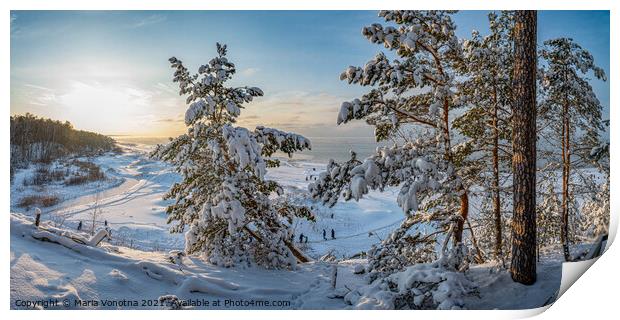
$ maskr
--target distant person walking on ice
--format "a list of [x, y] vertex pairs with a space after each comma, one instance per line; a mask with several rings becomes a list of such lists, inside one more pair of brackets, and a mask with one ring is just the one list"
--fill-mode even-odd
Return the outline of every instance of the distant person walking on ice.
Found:
[[302, 232], [299, 237], [299, 243], [302, 243], [304, 238], [304, 236]]
[[326, 231], [327, 230], [323, 229], [323, 239], [326, 240], [327, 240], [326, 235]]
[[334, 239], [335, 239], [335, 233], [334, 229], [331, 229], [331, 238]]

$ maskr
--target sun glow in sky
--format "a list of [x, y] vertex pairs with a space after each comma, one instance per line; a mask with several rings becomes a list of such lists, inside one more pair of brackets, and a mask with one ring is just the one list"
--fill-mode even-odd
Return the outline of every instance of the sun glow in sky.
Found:
[[[220, 11], [216, 12], [196, 11], [90, 11], [11, 11], [11, 114], [29, 113], [60, 120], [69, 120], [76, 128], [103, 133], [148, 136], [173, 136], [185, 131], [182, 119], [186, 108], [183, 98], [178, 95], [167, 60], [170, 56], [179, 57], [192, 72], [215, 55], [215, 42], [229, 44], [229, 59], [236, 64], [238, 73], [230, 85], [260, 86], [266, 95], [247, 105], [240, 118], [239, 124], [250, 127], [260, 124], [298, 132], [312, 137], [370, 135], [373, 131], [363, 124], [336, 126], [336, 116], [341, 102], [357, 97], [366, 90], [338, 80], [339, 75], [348, 65], [362, 65], [383, 48], [367, 41], [360, 33], [362, 27], [381, 20], [374, 11]], [[541, 11], [539, 15], [539, 42], [558, 36], [571, 37], [593, 53], [596, 63], [609, 74], [609, 11]], [[473, 29], [487, 33], [486, 11], [463, 11], [455, 15], [459, 37], [468, 37]], [[605, 109], [604, 118], [609, 118], [609, 83], [596, 80], [592, 84]]]

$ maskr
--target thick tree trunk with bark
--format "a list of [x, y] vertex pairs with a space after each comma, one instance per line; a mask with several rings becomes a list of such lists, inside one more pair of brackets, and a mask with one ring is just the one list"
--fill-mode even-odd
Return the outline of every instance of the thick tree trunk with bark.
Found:
[[517, 282], [528, 285], [536, 283], [536, 119], [536, 71], [537, 57], [536, 42], [537, 22], [536, 11], [516, 11], [515, 15], [514, 44], [515, 58], [513, 80], [514, 99], [512, 124], [513, 128], [513, 158], [512, 162], [514, 191], [513, 197], [514, 212], [512, 230], [512, 261], [510, 269], [512, 279]]

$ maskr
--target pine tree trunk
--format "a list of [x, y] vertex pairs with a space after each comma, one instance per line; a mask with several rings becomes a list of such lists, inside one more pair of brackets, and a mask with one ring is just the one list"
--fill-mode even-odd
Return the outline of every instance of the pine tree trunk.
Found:
[[461, 220], [458, 221], [456, 227], [454, 231], [454, 245], [456, 246], [457, 244], [462, 242], [462, 236], [464, 228], [464, 224], [468, 217], [468, 210], [469, 206], [468, 199], [468, 195], [466, 190], [463, 190], [463, 194], [460, 197], [460, 210]]
[[570, 165], [570, 150], [569, 146], [570, 142], [570, 133], [569, 120], [568, 107], [565, 103], [563, 107], [562, 122], [563, 127], [562, 134], [562, 163], [563, 167], [562, 184], [562, 216], [561, 235], [561, 239], [565, 261], [571, 261], [570, 255], [568, 234], [569, 216], [568, 201], [569, 203], [569, 189]]
[[513, 79], [514, 99], [512, 124], [513, 128], [513, 157], [512, 162], [514, 191], [513, 198], [514, 212], [512, 230], [512, 261], [510, 269], [512, 279], [517, 282], [528, 285], [536, 283], [536, 147], [536, 75], [537, 53], [536, 49], [537, 15], [536, 11], [515, 11], [514, 44], [515, 58]]
[[[453, 234], [454, 246], [462, 242], [462, 236], [464, 228], [464, 223], [468, 218], [469, 206], [467, 189], [463, 186], [461, 186], [462, 193], [460, 197], [460, 213], [461, 219], [457, 222], [456, 227]], [[444, 138], [445, 156], [447, 160], [452, 161], [451, 141], [450, 137], [449, 122], [449, 103], [447, 99], [445, 99], [443, 105], [443, 122]]]
[[498, 153], [499, 145], [498, 112], [498, 108], [496, 96], [494, 95], [493, 134], [493, 147], [492, 151], [493, 165], [493, 179], [492, 183], [493, 193], [493, 210], [494, 216], [495, 238], [495, 244], [494, 253], [496, 260], [502, 259], [502, 235], [501, 212], [501, 205], [499, 185], [499, 157]]

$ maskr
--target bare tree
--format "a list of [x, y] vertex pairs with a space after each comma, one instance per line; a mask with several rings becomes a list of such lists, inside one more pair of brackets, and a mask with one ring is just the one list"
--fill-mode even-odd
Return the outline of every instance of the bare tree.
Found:
[[50, 212], [49, 214], [49, 218], [55, 228], [61, 228], [64, 224], [67, 218], [66, 214], [60, 211], [56, 211], [54, 212]]

